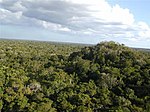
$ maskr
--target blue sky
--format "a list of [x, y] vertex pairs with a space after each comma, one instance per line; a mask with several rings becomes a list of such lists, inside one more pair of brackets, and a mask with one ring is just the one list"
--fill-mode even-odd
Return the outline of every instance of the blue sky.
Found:
[[150, 0], [58, 0], [13, 0], [0, 0], [0, 38], [19, 39], [36, 40], [53, 41], [66, 42], [81, 43], [92, 44], [96, 44], [102, 41], [116, 41], [124, 44], [128, 46], [135, 47], [150, 48], [150, 15], [148, 14], [150, 9]]

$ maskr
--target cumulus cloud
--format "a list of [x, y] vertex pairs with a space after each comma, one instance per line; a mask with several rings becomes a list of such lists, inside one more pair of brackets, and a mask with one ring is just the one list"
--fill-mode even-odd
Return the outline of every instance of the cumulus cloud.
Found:
[[143, 22], [135, 22], [134, 16], [130, 11], [129, 9], [120, 7], [118, 4], [112, 6], [105, 0], [50, 0], [0, 0], [0, 13], [1, 15], [0, 20], [2, 24], [23, 25], [32, 25], [38, 27], [42, 27], [48, 29], [52, 31], [61, 32], [65, 32], [69, 34], [89, 35], [94, 36], [104, 37], [123, 38], [134, 41], [137, 40], [141, 40], [145, 39], [150, 40], [150, 26]]

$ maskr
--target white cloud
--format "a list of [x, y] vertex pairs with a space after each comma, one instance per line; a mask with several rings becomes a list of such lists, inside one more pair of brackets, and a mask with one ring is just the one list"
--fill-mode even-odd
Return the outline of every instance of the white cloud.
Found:
[[44, 21], [38, 20], [37, 21], [37, 25], [38, 23], [41, 27], [42, 26], [47, 29], [48, 27], [48, 29], [52, 29], [56, 31], [61, 31], [68, 32], [72, 31], [70, 29], [66, 27], [62, 27], [60, 24], [56, 24]]
[[112, 6], [105, 0], [50, 0], [0, 0], [0, 11], [1, 17], [0, 15], [0, 20], [2, 24], [25, 25], [31, 25], [45, 28], [53, 31], [60, 32], [65, 32], [71, 34], [77, 34], [95, 36], [95, 35], [101, 37], [110, 38], [110, 36], [114, 38], [124, 38], [128, 40], [137, 41], [144, 40], [142, 39], [150, 40], [150, 26], [148, 25], [144, 22], [136, 22], [134, 16], [130, 11], [129, 9], [120, 7], [118, 4]]
[[130, 13], [129, 9], [124, 9], [119, 6], [120, 5], [115, 5], [112, 9], [112, 15], [111, 13], [109, 19], [110, 17], [112, 21], [120, 22], [124, 24], [130, 25], [134, 23], [134, 16]]
[[20, 4], [23, 2], [20, 1], [15, 2], [11, 7], [10, 5], [10, 8], [11, 10], [16, 12], [19, 11], [23, 11], [28, 10], [23, 6]]
[[0, 3], [4, 2], [2, 1], [4, 0], [0, 0]]
[[11, 11], [3, 9], [0, 8], [0, 15], [1, 13], [0, 19], [2, 23], [7, 23], [5, 24], [14, 22], [18, 23], [16, 22], [19, 21], [20, 17], [21, 19], [22, 13], [23, 12], [17, 11], [19, 12], [12, 13]]
[[138, 24], [136, 25], [138, 25], [140, 29], [147, 30], [149, 30], [149, 26], [144, 22], [138, 22]]

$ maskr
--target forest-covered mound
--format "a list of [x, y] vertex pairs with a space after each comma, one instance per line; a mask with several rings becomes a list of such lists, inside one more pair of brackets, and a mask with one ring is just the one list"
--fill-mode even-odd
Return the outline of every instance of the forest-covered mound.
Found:
[[127, 47], [114, 42], [102, 42], [94, 46], [81, 47], [77, 46], [53, 45], [49, 45], [48, 43], [12, 42], [4, 42], [0, 46], [1, 49], [0, 54], [0, 110], [6, 112], [56, 112], [54, 111], [63, 112], [61, 111], [68, 112], [150, 112], [150, 54], [134, 50]]
[[[102, 110], [106, 111], [107, 109], [110, 110], [117, 109], [121, 110], [125, 112], [132, 111], [130, 112], [135, 111], [135, 112], [140, 111], [142, 112], [150, 107], [150, 54], [137, 51], [114, 42], [104, 42], [92, 47], [86, 47], [81, 50], [82, 51], [72, 53], [69, 57], [69, 66], [67, 66], [66, 71], [69, 73], [75, 73], [79, 79], [79, 83], [84, 82], [89, 83], [87, 82], [93, 81], [97, 88], [96, 90], [96, 94], [94, 95], [95, 101], [96, 102], [95, 106], [97, 105], [96, 110]], [[101, 104], [102, 106], [103, 107], [99, 107], [97, 104]], [[146, 110], [149, 112], [150, 110]]]

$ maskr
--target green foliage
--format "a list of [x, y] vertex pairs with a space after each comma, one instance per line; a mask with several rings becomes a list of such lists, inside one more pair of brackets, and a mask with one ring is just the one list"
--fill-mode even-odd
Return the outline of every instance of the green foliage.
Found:
[[23, 41], [18, 41], [0, 40], [0, 111], [5, 112], [63, 112], [125, 112], [150, 112], [150, 54], [146, 52], [143, 52], [132, 49], [114, 42], [102, 42], [95, 46], [90, 46], [70, 44], [64, 44], [43, 42]]

